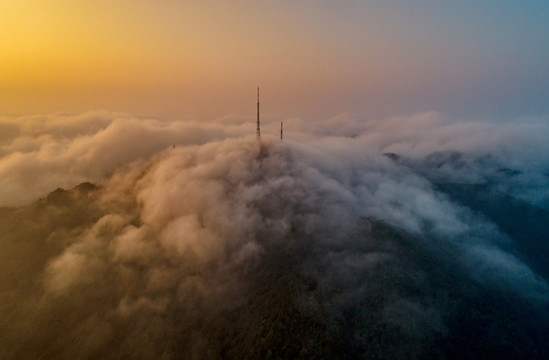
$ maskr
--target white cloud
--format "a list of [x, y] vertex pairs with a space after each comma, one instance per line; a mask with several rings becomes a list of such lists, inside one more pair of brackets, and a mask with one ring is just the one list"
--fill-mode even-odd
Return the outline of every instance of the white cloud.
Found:
[[[180, 331], [183, 322], [195, 331], [196, 341], [208, 342], [208, 335], [197, 330], [201, 322], [215, 321], [217, 315], [242, 305], [251, 291], [247, 282], [275, 248], [288, 251], [289, 261], [298, 263], [293, 270], [315, 281], [323, 298], [303, 293], [303, 304], [312, 309], [324, 308], [327, 315], [344, 322], [343, 312], [362, 307], [364, 299], [381, 292], [387, 296], [380, 301], [378, 321], [407, 333], [408, 339], [433, 343], [448, 332], [445, 309], [436, 305], [449, 289], [433, 291], [428, 279], [453, 269], [477, 282], [509, 291], [524, 299], [546, 302], [549, 298], [549, 286], [523, 259], [512, 252], [512, 241], [493, 223], [438, 191], [433, 181], [480, 183], [493, 180], [495, 188], [514, 194], [519, 187], [539, 196], [530, 203], [543, 205], [548, 193], [546, 174], [519, 160], [533, 155], [535, 163], [547, 164], [542, 151], [547, 147], [535, 136], [527, 143], [528, 134], [545, 128], [544, 124], [522, 128], [514, 124], [446, 123], [436, 112], [379, 121], [359, 122], [344, 115], [315, 125], [294, 120], [283, 143], [266, 131], [261, 146], [253, 137], [253, 125], [241, 121], [171, 122], [101, 112], [81, 115], [3, 119], [0, 125], [11, 131], [1, 139], [0, 192], [3, 205], [18, 205], [32, 201], [58, 187], [71, 187], [82, 181], [95, 181], [101, 188], [83, 199], [73, 190], [67, 209], [42, 202], [40, 225], [48, 229], [38, 243], [48, 250], [31, 255], [40, 265], [29, 275], [43, 280], [44, 287], [37, 286], [32, 296], [23, 297], [15, 317], [56, 320], [55, 304], [66, 303], [74, 317], [73, 329], [86, 329], [86, 351], [92, 352], [118, 340], [124, 349], [146, 349], [151, 343], [142, 343], [138, 334], [147, 333], [155, 345], [168, 333]], [[19, 347], [51, 324], [21, 329]], [[378, 236], [372, 228], [378, 222], [390, 224], [393, 233]], [[17, 249], [18, 229], [4, 239], [6, 249]], [[501, 176], [500, 169], [507, 165], [519, 175]], [[393, 161], [382, 154], [391, 150], [404, 157]], [[458, 150], [461, 153], [441, 153], [425, 158], [430, 152]], [[116, 335], [113, 329], [121, 322], [128, 325]], [[66, 343], [66, 347], [81, 356], [78, 348]], [[59, 336], [62, 330], [54, 327], [50, 336]], [[434, 264], [440, 265], [433, 274], [427, 271]], [[73, 214], [77, 220], [73, 227], [68, 220]], [[186, 355], [204, 355], [199, 349]], [[405, 287], [415, 287], [411, 296]]]

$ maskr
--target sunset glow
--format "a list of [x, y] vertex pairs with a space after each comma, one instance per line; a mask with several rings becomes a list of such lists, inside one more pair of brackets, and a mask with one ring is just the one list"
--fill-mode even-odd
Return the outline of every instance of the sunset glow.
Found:
[[549, 360], [549, 1], [247, 0], [0, 0], [0, 359], [252, 360], [457, 359]]
[[464, 115], [485, 114], [510, 102], [531, 104], [529, 112], [538, 113], [547, 109], [540, 101], [540, 91], [548, 90], [546, 82], [539, 82], [547, 73], [549, 54], [547, 43], [548, 26], [543, 15], [548, 10], [546, 5], [522, 7], [511, 2], [500, 2], [497, 9], [482, 2], [469, 6], [419, 3], [411, 5], [353, 1], [337, 4], [321, 1], [280, 2], [162, 1], [61, 1], [22, 0], [0, 4], [1, 33], [0, 40], [0, 107], [4, 113], [27, 113], [108, 109], [157, 115], [223, 115], [232, 113], [247, 114], [250, 91], [259, 83], [270, 98], [268, 112], [296, 116], [348, 112], [360, 115], [393, 115], [406, 112], [434, 110]]

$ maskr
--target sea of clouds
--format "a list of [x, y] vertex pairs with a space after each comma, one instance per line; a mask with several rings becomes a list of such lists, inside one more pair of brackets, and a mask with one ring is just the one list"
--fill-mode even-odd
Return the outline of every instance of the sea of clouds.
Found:
[[[262, 276], [277, 279], [295, 276], [296, 286], [288, 285], [291, 308], [317, 324], [348, 349], [339, 353], [343, 359], [369, 355], [388, 358], [450, 357], [460, 345], [473, 346], [460, 338], [473, 326], [487, 327], [487, 331], [502, 331], [507, 323], [520, 329], [497, 335], [484, 335], [500, 349], [497, 337], [518, 346], [527, 342], [535, 355], [547, 350], [536, 331], [549, 328], [549, 280], [525, 246], [486, 213], [442, 190], [441, 184], [485, 186], [487, 195], [515, 201], [545, 219], [549, 208], [549, 122], [542, 118], [503, 123], [451, 121], [434, 112], [364, 122], [344, 114], [322, 121], [284, 119], [284, 142], [278, 139], [280, 119], [265, 117], [261, 143], [254, 138], [254, 119], [231, 117], [208, 121], [168, 121], [100, 111], [76, 115], [66, 114], [0, 118], [0, 203], [5, 218], [1, 235], [0, 327], [10, 330], [0, 335], [1, 358], [147, 358], [236, 358], [238, 346], [227, 339], [246, 332], [230, 322], [254, 318], [250, 305], [264, 298], [255, 289]], [[464, 312], [501, 321], [492, 326], [480, 320], [457, 321]], [[526, 314], [540, 316], [535, 326], [515, 318]], [[301, 338], [303, 359], [314, 347]], [[279, 256], [292, 267], [271, 265]], [[531, 241], [549, 241], [549, 230], [542, 228], [544, 236]], [[381, 339], [382, 349], [373, 348], [374, 335]], [[496, 300], [501, 295], [510, 302]], [[258, 352], [256, 358], [268, 356]]]

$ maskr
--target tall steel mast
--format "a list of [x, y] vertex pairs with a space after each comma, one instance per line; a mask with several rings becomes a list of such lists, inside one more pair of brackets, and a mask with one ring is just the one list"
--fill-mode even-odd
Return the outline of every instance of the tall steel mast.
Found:
[[257, 89], [257, 119], [256, 132], [256, 136], [257, 140], [261, 140], [260, 137], [261, 137], [260, 130], [260, 110], [259, 105], [260, 107], [259, 96], [259, 86]]

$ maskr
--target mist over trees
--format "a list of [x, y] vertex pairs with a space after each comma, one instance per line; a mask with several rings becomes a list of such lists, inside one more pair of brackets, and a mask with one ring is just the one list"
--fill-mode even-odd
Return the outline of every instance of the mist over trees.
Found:
[[[3, 126], [15, 129], [3, 140], [0, 167], [4, 207], [0, 208], [0, 343], [0, 358], [82, 358], [183, 359], [194, 358], [285, 359], [430, 358], [451, 359], [474, 358], [545, 358], [549, 351], [549, 292], [547, 264], [549, 211], [547, 163], [542, 142], [523, 143], [530, 129], [493, 128], [488, 124], [446, 124], [433, 112], [384, 122], [359, 122], [345, 117], [322, 123], [287, 122], [284, 143], [264, 132], [261, 145], [252, 136], [243, 136], [250, 128], [244, 120], [226, 119], [205, 124], [164, 122], [103, 113], [64, 117], [44, 123], [44, 129], [20, 124], [41, 122], [35, 118], [16, 123], [5, 120]], [[508, 141], [503, 144], [485, 134], [506, 132]], [[34, 180], [38, 187], [24, 194], [22, 189]], [[139, 139], [152, 139], [145, 147]]]

